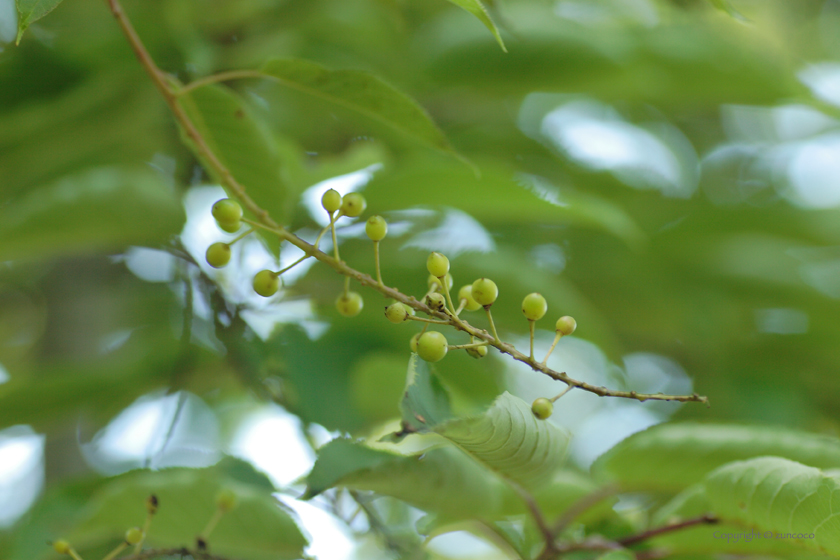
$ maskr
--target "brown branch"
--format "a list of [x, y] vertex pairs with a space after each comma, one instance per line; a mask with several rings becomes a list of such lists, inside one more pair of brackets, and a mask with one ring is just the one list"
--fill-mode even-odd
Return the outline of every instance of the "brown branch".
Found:
[[178, 100], [181, 93], [192, 90], [200, 85], [230, 78], [257, 76], [249, 71], [231, 72], [198, 80], [191, 85], [181, 86], [158, 68], [135, 31], [118, 0], [106, 0], [112, 13], [117, 20], [139, 61], [163, 96], [173, 115], [203, 161], [218, 177], [223, 185], [259, 220], [259, 224], [248, 222], [271, 232], [343, 275], [354, 279], [360, 283], [428, 315], [441, 320], [456, 329], [487, 342], [503, 353], [554, 379], [596, 395], [632, 399], [642, 402], [649, 400], [708, 403], [708, 398], [695, 393], [690, 395], [645, 394], [634, 391], [619, 391], [593, 385], [571, 378], [564, 372], [558, 372], [515, 349], [512, 345], [501, 342], [485, 330], [476, 328], [456, 316], [432, 310], [423, 303], [394, 289], [380, 284], [370, 276], [348, 266], [343, 262], [328, 255], [274, 222], [267, 211], [258, 206], [247, 194], [246, 188], [237, 181], [230, 171], [217, 157], [193, 123]]
[[712, 515], [707, 514], [699, 517], [667, 525], [654, 529], [648, 530], [638, 534], [627, 537], [618, 541], [619, 544], [626, 547], [666, 533], [680, 530], [697, 525], [706, 524], [715, 524], [719, 522], [718, 518]]

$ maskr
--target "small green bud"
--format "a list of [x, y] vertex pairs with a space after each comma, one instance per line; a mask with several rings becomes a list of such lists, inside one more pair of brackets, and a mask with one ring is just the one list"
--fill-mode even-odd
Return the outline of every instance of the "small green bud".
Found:
[[329, 188], [323, 195], [321, 201], [322, 206], [327, 212], [332, 213], [338, 210], [342, 205], [342, 198], [338, 191]]
[[366, 207], [366, 199], [359, 193], [349, 193], [343, 197], [341, 208], [344, 215], [350, 217], [358, 217], [363, 213]]
[[522, 311], [526, 318], [531, 321], [536, 321], [542, 318], [547, 313], [547, 303], [544, 297], [538, 293], [531, 293], [524, 298], [522, 305]]
[[395, 302], [385, 308], [385, 317], [391, 322], [397, 324], [401, 323], [407, 320], [408, 313], [405, 305], [400, 302]]
[[387, 222], [380, 216], [376, 215], [369, 218], [366, 223], [365, 230], [369, 238], [373, 241], [380, 241], [386, 237], [387, 233]]
[[472, 296], [476, 302], [483, 306], [489, 306], [498, 298], [498, 288], [492, 280], [485, 278], [481, 278], [472, 283]]
[[570, 316], [563, 316], [557, 320], [556, 325], [556, 331], [564, 336], [572, 334], [576, 329], [576, 322], [574, 318]]
[[475, 311], [481, 309], [482, 306], [473, 298], [472, 293], [472, 285], [468, 284], [461, 287], [458, 293], [459, 303], [461, 299], [462, 300], [466, 299], [466, 303], [465, 308], [468, 311]]
[[272, 271], [266, 269], [260, 271], [254, 276], [252, 285], [256, 293], [264, 297], [270, 297], [277, 293], [280, 284], [279, 277]]
[[363, 308], [363, 301], [362, 297], [358, 292], [350, 291], [345, 294], [341, 294], [336, 300], [336, 307], [340, 314], [346, 317], [353, 317], [359, 314]]
[[423, 359], [428, 362], [436, 362], [441, 360], [447, 354], [448, 348], [448, 343], [444, 335], [435, 331], [428, 331], [418, 338], [417, 349], [417, 353]]

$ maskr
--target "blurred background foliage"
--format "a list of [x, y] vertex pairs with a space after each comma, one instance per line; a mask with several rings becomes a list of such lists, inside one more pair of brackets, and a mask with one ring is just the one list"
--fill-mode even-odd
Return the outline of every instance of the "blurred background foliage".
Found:
[[[365, 216], [381, 213], [392, 225], [382, 253], [385, 282], [419, 298], [426, 291], [425, 254], [438, 249], [450, 255], [456, 288], [482, 275], [494, 278], [502, 293], [493, 311], [503, 337], [527, 345], [519, 304], [525, 293], [540, 291], [550, 304], [537, 341], [547, 348], [556, 316], [575, 315], [579, 331], [560, 345], [555, 363], [574, 377], [612, 386], [708, 394], [713, 407], [603, 402], [594, 398], [558, 402], [557, 421], [610, 442], [668, 417], [781, 425], [837, 435], [840, 391], [840, 180], [840, 0], [735, 0], [736, 17], [702, 0], [495, 0], [487, 4], [509, 52], [472, 15], [442, 0], [128, 0], [125, 7], [158, 65], [184, 82], [227, 69], [257, 69], [271, 57], [301, 57], [334, 69], [367, 70], [416, 100], [442, 129], [455, 151], [476, 167], [351, 111], [262, 79], [230, 82], [269, 141], [255, 164], [275, 217], [309, 238], [325, 220], [316, 202], [327, 187], [363, 191], [369, 203]], [[413, 326], [384, 322], [380, 295], [362, 290], [366, 309], [352, 321], [339, 316], [332, 305], [343, 280], [323, 265], [296, 270], [279, 296], [265, 302], [250, 292], [249, 277], [276, 258], [276, 243], [238, 243], [231, 268], [216, 272], [202, 263], [205, 246], [224, 237], [209, 218], [209, 205], [223, 196], [180, 142], [177, 128], [103, 3], [68, 0], [30, 28], [16, 48], [14, 2], [0, 4], [0, 430], [0, 501], [8, 511], [0, 522], [10, 526], [42, 492], [58, 492], [71, 477], [118, 473], [139, 466], [207, 466], [228, 452], [254, 459], [261, 448], [290, 468], [272, 482], [286, 488], [309, 468], [312, 444], [329, 439], [326, 430], [368, 436], [397, 418]], [[437, 367], [461, 411], [479, 410], [506, 387], [526, 398], [554, 395], [560, 388], [493, 356], [479, 362], [453, 352]], [[342, 230], [342, 257], [358, 270], [373, 271], [373, 253], [359, 223]], [[284, 421], [255, 439], [254, 421], [267, 415]], [[15, 529], [0, 536], [0, 557], [12, 552]], [[584, 468], [603, 448], [578, 450], [577, 463]], [[282, 247], [283, 264], [296, 256]]]

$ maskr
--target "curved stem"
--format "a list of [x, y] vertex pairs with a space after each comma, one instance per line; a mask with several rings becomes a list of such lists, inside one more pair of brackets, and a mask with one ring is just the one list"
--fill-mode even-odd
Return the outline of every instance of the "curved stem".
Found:
[[181, 87], [176, 93], [177, 96], [183, 96], [191, 91], [211, 84], [240, 79], [257, 78], [266, 78], [265, 74], [259, 71], [249, 70], [238, 70], [232, 71], [222, 72], [195, 80]]
[[484, 307], [485, 309], [490, 326], [494, 337], [497, 344], [501, 344], [501, 341], [498, 335], [492, 316], [489, 305]]
[[559, 341], [563, 335], [559, 332], [557, 332], [554, 340], [546, 355], [541, 363], [542, 365], [546, 364], [549, 357], [551, 355]]
[[529, 319], [530, 341], [530, 360], [534, 360], [534, 343], [535, 325], [535, 321]]

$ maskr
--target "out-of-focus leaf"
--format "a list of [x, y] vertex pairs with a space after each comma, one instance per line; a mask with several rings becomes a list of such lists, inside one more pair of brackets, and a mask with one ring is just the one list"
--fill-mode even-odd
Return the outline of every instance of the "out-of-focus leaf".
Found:
[[435, 426], [451, 418], [452, 414], [448, 394], [438, 378], [431, 370], [429, 363], [419, 358], [416, 353], [412, 353], [409, 361], [405, 393], [400, 405], [403, 421], [407, 425], [417, 430], [421, 430], [428, 426]]
[[208, 540], [209, 547], [217, 555], [255, 559], [300, 558], [307, 543], [291, 516], [271, 496], [270, 491], [225, 477], [215, 468], [205, 469], [173, 469], [155, 472], [132, 472], [115, 478], [90, 498], [88, 510], [79, 513], [80, 524], [66, 536], [82, 554], [85, 549], [110, 541], [119, 542], [128, 527], [141, 525], [145, 517], [145, 499], [153, 493], [158, 499], [159, 506], [146, 540], [149, 546], [158, 547], [194, 546], [196, 535], [200, 534], [216, 510], [215, 497], [221, 489], [229, 489], [237, 495], [237, 506], [222, 517]]
[[840, 503], [834, 503], [834, 497], [840, 493], [840, 477], [825, 474], [818, 469], [778, 457], [762, 457], [745, 461], [735, 462], [724, 466], [709, 474], [705, 482], [706, 492], [712, 510], [721, 517], [765, 532], [771, 531], [776, 539], [785, 538], [802, 546], [840, 557]]
[[468, 168], [433, 159], [415, 159], [392, 170], [377, 173], [364, 189], [372, 211], [399, 210], [418, 205], [454, 206], [466, 212], [486, 226], [501, 224], [552, 224], [565, 223], [602, 230], [614, 235], [635, 248], [645, 244], [645, 236], [633, 219], [619, 206], [594, 194], [578, 190], [568, 185], [555, 185], [531, 176], [522, 176], [512, 168], [498, 162], [486, 161], [477, 162], [482, 174], [478, 178]]
[[464, 9], [473, 15], [483, 23], [494, 36], [504, 52], [508, 52], [495, 24], [490, 17], [484, 5], [478, 0], [448, 0], [452, 3]]
[[16, 0], [16, 6], [18, 14], [18, 27], [16, 39], [16, 44], [19, 44], [24, 32], [31, 24], [47, 15], [60, 4], [62, 0]]
[[509, 479], [528, 487], [535, 487], [547, 483], [560, 468], [567, 452], [570, 437], [568, 433], [551, 423], [537, 420], [531, 412], [529, 404], [505, 391], [487, 411], [479, 415], [453, 419], [437, 425], [424, 424], [424, 431], [430, 430], [456, 444], [459, 448], [490, 469]]
[[[829, 468], [840, 464], [840, 442], [835, 438], [775, 427], [681, 423], [659, 425], [633, 435], [621, 442], [599, 458], [591, 467], [595, 478], [615, 480], [630, 488], [641, 488], [678, 490], [700, 481], [708, 473], [726, 463], [758, 456], [771, 455], [784, 457], [819, 468]], [[657, 465], [668, 465], [663, 469], [653, 467]]]
[[[404, 456], [367, 447], [361, 442], [338, 438], [321, 448], [315, 465], [307, 480], [308, 486], [306, 497], [311, 497], [331, 487], [342, 486], [353, 489], [370, 491], [397, 498], [437, 516], [430, 524], [437, 528], [462, 519], [500, 519], [505, 516], [526, 513], [526, 508], [520, 496], [500, 478], [461, 452], [451, 447], [433, 449], [418, 456]], [[561, 471], [534, 496], [545, 515], [557, 516], [582, 497], [596, 490], [597, 486], [585, 476], [571, 472]], [[586, 514], [585, 519], [591, 520], [611, 515], [611, 499], [602, 501]]]
[[183, 209], [176, 193], [153, 172], [114, 168], [99, 168], [60, 180], [54, 184], [29, 191], [0, 209], [0, 260], [47, 257], [64, 254], [119, 250], [131, 245], [160, 245], [181, 230], [185, 218]]
[[733, 7], [730, 0], [710, 0], [711, 4], [720, 10], [725, 12], [735, 19], [746, 22], [750, 20]]
[[276, 80], [283, 85], [354, 111], [385, 124], [422, 143], [446, 152], [454, 153], [445, 136], [422, 107], [411, 98], [375, 76], [365, 72], [354, 70], [330, 70], [310, 61], [295, 59], [274, 59], [260, 69], [265, 77]]
[[[277, 219], [287, 216], [287, 192], [281, 173], [281, 163], [278, 148], [268, 129], [257, 120], [245, 101], [237, 94], [228, 88], [220, 85], [211, 85], [195, 89], [180, 98], [180, 102], [197, 129], [202, 135], [208, 146], [255, 201]], [[182, 138], [200, 160], [211, 175], [214, 171], [187, 135], [182, 132]]]

